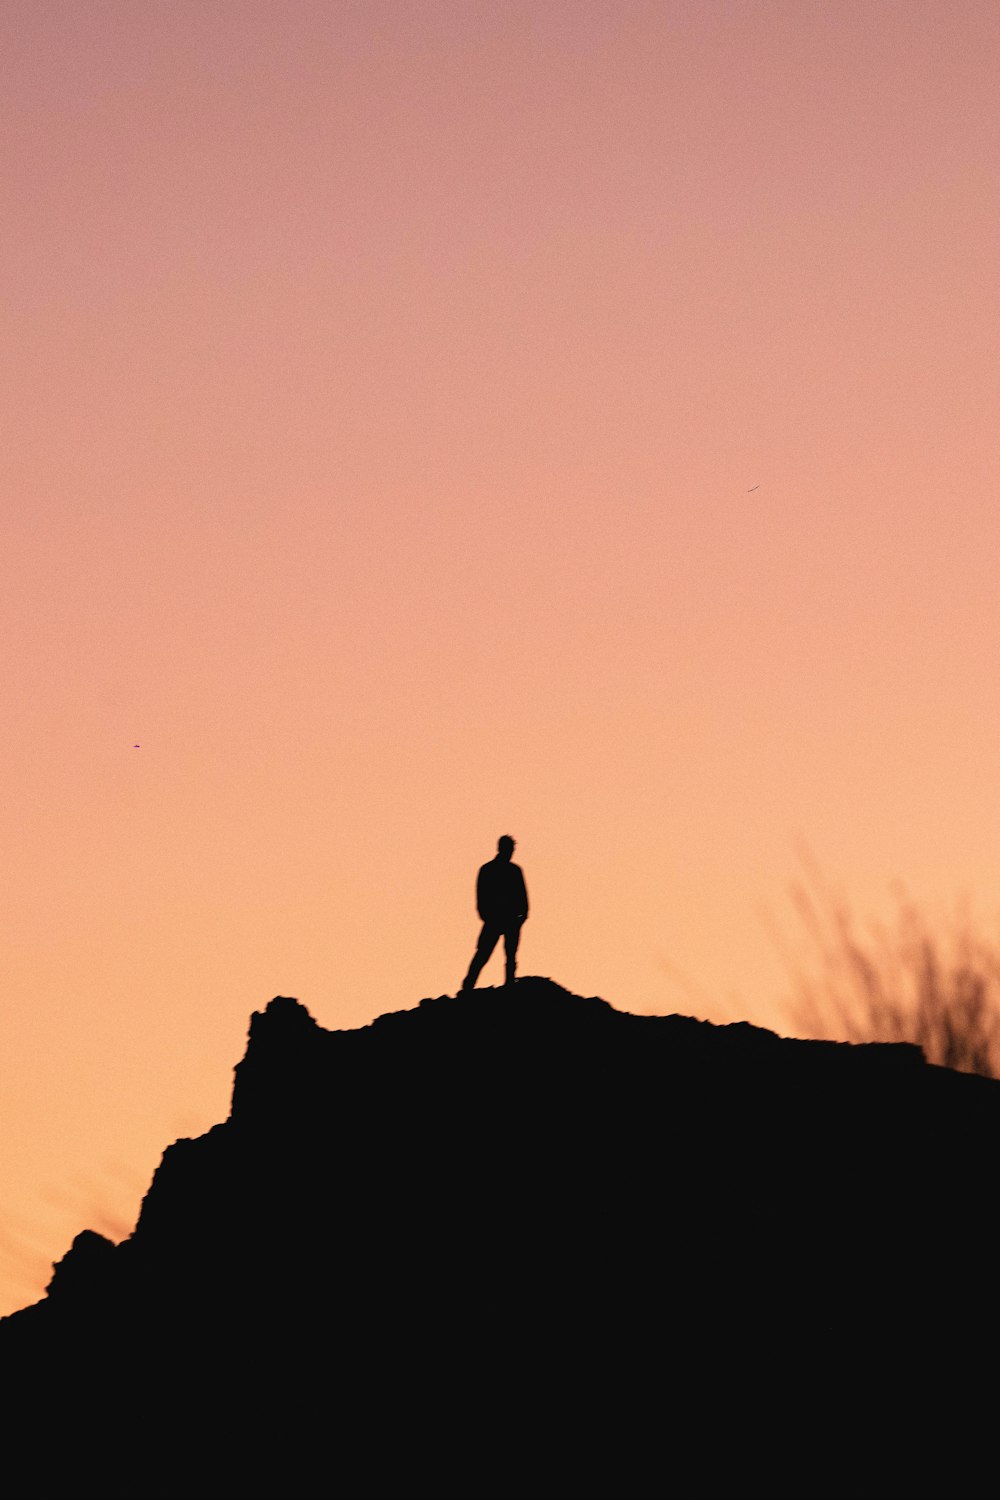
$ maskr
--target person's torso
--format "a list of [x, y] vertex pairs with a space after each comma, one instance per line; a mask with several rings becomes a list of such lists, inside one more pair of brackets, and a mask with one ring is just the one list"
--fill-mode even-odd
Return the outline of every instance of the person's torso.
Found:
[[518, 914], [522, 911], [524, 902], [524, 885], [522, 871], [518, 865], [505, 861], [500, 862], [493, 860], [483, 866], [480, 873], [480, 894], [484, 915], [499, 917]]

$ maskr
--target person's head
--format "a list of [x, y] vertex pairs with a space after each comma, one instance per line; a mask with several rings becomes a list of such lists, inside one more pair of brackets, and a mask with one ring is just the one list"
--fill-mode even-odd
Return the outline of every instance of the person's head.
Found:
[[512, 858], [515, 846], [515, 841], [510, 835], [503, 835], [498, 839], [497, 854], [498, 858], [508, 861]]

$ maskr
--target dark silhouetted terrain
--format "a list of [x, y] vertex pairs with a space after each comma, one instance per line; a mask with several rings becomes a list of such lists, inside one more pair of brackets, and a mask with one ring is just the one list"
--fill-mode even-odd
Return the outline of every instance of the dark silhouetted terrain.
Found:
[[927, 1065], [917, 1048], [785, 1040], [748, 1025], [720, 1027], [686, 1018], [634, 1016], [531, 977], [513, 987], [431, 1000], [355, 1031], [325, 1032], [295, 999], [278, 998], [254, 1015], [227, 1122], [165, 1151], [132, 1236], [118, 1247], [86, 1231], [57, 1267], [46, 1299], [0, 1324], [7, 1462], [36, 1475], [34, 1494], [210, 1495], [613, 1494], [772, 1492], [886, 1494], [952, 1441], [957, 1404], [965, 1414], [959, 1465], [993, 1439], [972, 1412], [979, 1395], [992, 1399], [992, 1375], [967, 1379], [995, 1336], [993, 1191], [1000, 1127], [1000, 1084]]

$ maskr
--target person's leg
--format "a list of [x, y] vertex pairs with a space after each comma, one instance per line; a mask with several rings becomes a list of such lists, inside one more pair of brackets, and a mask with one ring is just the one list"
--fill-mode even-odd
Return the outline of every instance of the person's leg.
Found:
[[482, 969], [490, 957], [496, 945], [500, 935], [500, 929], [495, 925], [488, 923], [484, 923], [468, 972], [462, 985], [463, 990], [473, 989]]
[[505, 929], [504, 934], [506, 965], [506, 977], [505, 982], [509, 985], [515, 983], [516, 967], [516, 958], [521, 927], [521, 922], [516, 922]]

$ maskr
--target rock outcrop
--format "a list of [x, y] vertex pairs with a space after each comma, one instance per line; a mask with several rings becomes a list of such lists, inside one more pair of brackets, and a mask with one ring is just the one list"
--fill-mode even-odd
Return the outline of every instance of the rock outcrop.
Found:
[[117, 1247], [85, 1231], [57, 1268], [46, 1300], [0, 1323], [0, 1358], [10, 1381], [8, 1450], [34, 1456], [40, 1494], [70, 1493], [86, 1472], [101, 1474], [101, 1493], [152, 1496], [391, 1494], [421, 1486], [452, 1493], [643, 1493], [700, 1464], [704, 1481], [762, 1465], [774, 1488], [782, 1465], [799, 1466], [800, 1493], [816, 1493], [818, 1469], [854, 1462], [862, 1441], [901, 1433], [946, 1363], [952, 1392], [976, 1346], [992, 1336], [993, 1174], [1000, 1134], [1000, 1084], [930, 1066], [916, 1047], [791, 1041], [747, 1025], [721, 1027], [683, 1017], [633, 1016], [539, 978], [512, 987], [431, 1000], [353, 1031], [324, 1031], [298, 1001], [281, 996], [253, 1016], [227, 1122], [166, 1149], [131, 1237]]

